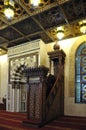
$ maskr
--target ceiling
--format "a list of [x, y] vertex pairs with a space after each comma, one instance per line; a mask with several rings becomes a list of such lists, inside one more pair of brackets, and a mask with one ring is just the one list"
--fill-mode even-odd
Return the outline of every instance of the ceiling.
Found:
[[29, 0], [14, 0], [15, 2], [15, 15], [13, 19], [11, 20], [6, 19], [3, 13], [3, 1], [5, 0], [0, 0], [0, 47], [2, 47], [6, 49], [9, 47], [21, 44], [21, 43], [25, 43], [25, 42], [34, 40], [38, 39], [42, 39], [45, 43], [45, 44], [58, 40], [56, 36], [57, 28], [58, 27], [63, 25], [64, 27], [64, 32], [65, 34], [64, 39], [71, 38], [82, 35], [79, 28], [79, 21], [83, 19], [86, 19], [86, 0], [42, 0], [42, 2], [39, 7], [40, 8], [34, 8], [30, 5], [29, 4]]

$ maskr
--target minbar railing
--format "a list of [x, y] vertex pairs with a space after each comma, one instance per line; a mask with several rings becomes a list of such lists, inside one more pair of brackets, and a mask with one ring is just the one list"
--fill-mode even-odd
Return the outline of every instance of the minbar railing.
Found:
[[37, 126], [41, 126], [44, 121], [45, 121], [46, 117], [46, 112], [45, 108], [46, 109], [45, 105], [46, 101], [45, 103], [46, 99], [46, 77], [49, 70], [47, 67], [41, 66], [42, 67], [33, 68], [29, 68], [26, 70], [27, 78], [28, 87], [27, 92], [27, 120], [25, 120], [24, 119], [23, 124], [28, 125]]
[[61, 110], [62, 97], [61, 93], [62, 95], [62, 91], [63, 83], [62, 85], [63, 80], [61, 78], [61, 70], [59, 73], [57, 78], [48, 95], [49, 96], [46, 96], [47, 92], [47, 88], [46, 84], [47, 80], [47, 74], [49, 70], [48, 68], [44, 67], [40, 67], [36, 68], [28, 68], [27, 72], [28, 76], [27, 74], [28, 80], [26, 81], [28, 81], [27, 98], [27, 119], [23, 121], [23, 124], [26, 125], [36, 126], [39, 127], [45, 124], [51, 120], [55, 119], [58, 115], [60, 115], [62, 111]]
[[[60, 46], [54, 46], [54, 51], [48, 53], [50, 61], [50, 73], [51, 71], [51, 65], [53, 61], [53, 64], [54, 74], [50, 76], [53, 76], [53, 79], [51, 77], [52, 82], [49, 82], [48, 80], [48, 76], [47, 76], [49, 69], [47, 67], [43, 66], [42, 66], [35, 68], [29, 68], [26, 70], [27, 80], [28, 87], [27, 92], [27, 120], [23, 121], [23, 124], [28, 125], [37, 126], [37, 127], [41, 126], [54, 119], [58, 116], [63, 115], [64, 113], [64, 64], [65, 56], [66, 56], [62, 49], [61, 51], [59, 47]], [[49, 92], [50, 93], [47, 93], [49, 85], [48, 87], [49, 84], [51, 86]]]

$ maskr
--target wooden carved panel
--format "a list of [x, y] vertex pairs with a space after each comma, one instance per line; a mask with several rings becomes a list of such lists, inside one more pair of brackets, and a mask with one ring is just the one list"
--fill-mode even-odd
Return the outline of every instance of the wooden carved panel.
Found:
[[29, 113], [28, 118], [32, 119], [36, 119], [41, 120], [41, 113], [42, 107], [41, 109], [42, 99], [42, 85], [43, 84], [39, 83], [38, 78], [36, 83], [36, 81], [34, 81], [34, 77], [32, 82], [34, 82], [29, 84], [29, 89], [28, 102], [28, 109]]

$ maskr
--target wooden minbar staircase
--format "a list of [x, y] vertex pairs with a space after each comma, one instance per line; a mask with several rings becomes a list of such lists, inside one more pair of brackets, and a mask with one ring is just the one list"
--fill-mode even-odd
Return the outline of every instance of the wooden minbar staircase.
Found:
[[[27, 76], [28, 85], [27, 96], [27, 120], [24, 120], [23, 123], [24, 125], [33, 126], [39, 127], [60, 116], [64, 115], [64, 68], [65, 54], [62, 49], [61, 51], [58, 45], [56, 46], [55, 44], [54, 49], [54, 51], [50, 52], [48, 52], [49, 58], [50, 60], [50, 72], [49, 70], [47, 67], [43, 66], [42, 66], [35, 68], [28, 68], [27, 72], [26, 70]], [[53, 74], [51, 74], [51, 70], [52, 68], [53, 67]], [[48, 74], [49, 71], [50, 73]]]

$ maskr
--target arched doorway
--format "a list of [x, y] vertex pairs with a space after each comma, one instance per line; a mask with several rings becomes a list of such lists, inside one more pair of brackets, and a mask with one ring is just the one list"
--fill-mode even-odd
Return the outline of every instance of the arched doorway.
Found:
[[15, 112], [26, 112], [27, 110], [27, 80], [25, 71], [27, 67], [24, 63], [16, 67], [15, 71], [13, 72], [10, 79], [10, 83], [8, 87], [8, 97], [7, 106], [7, 110], [9, 110]]

